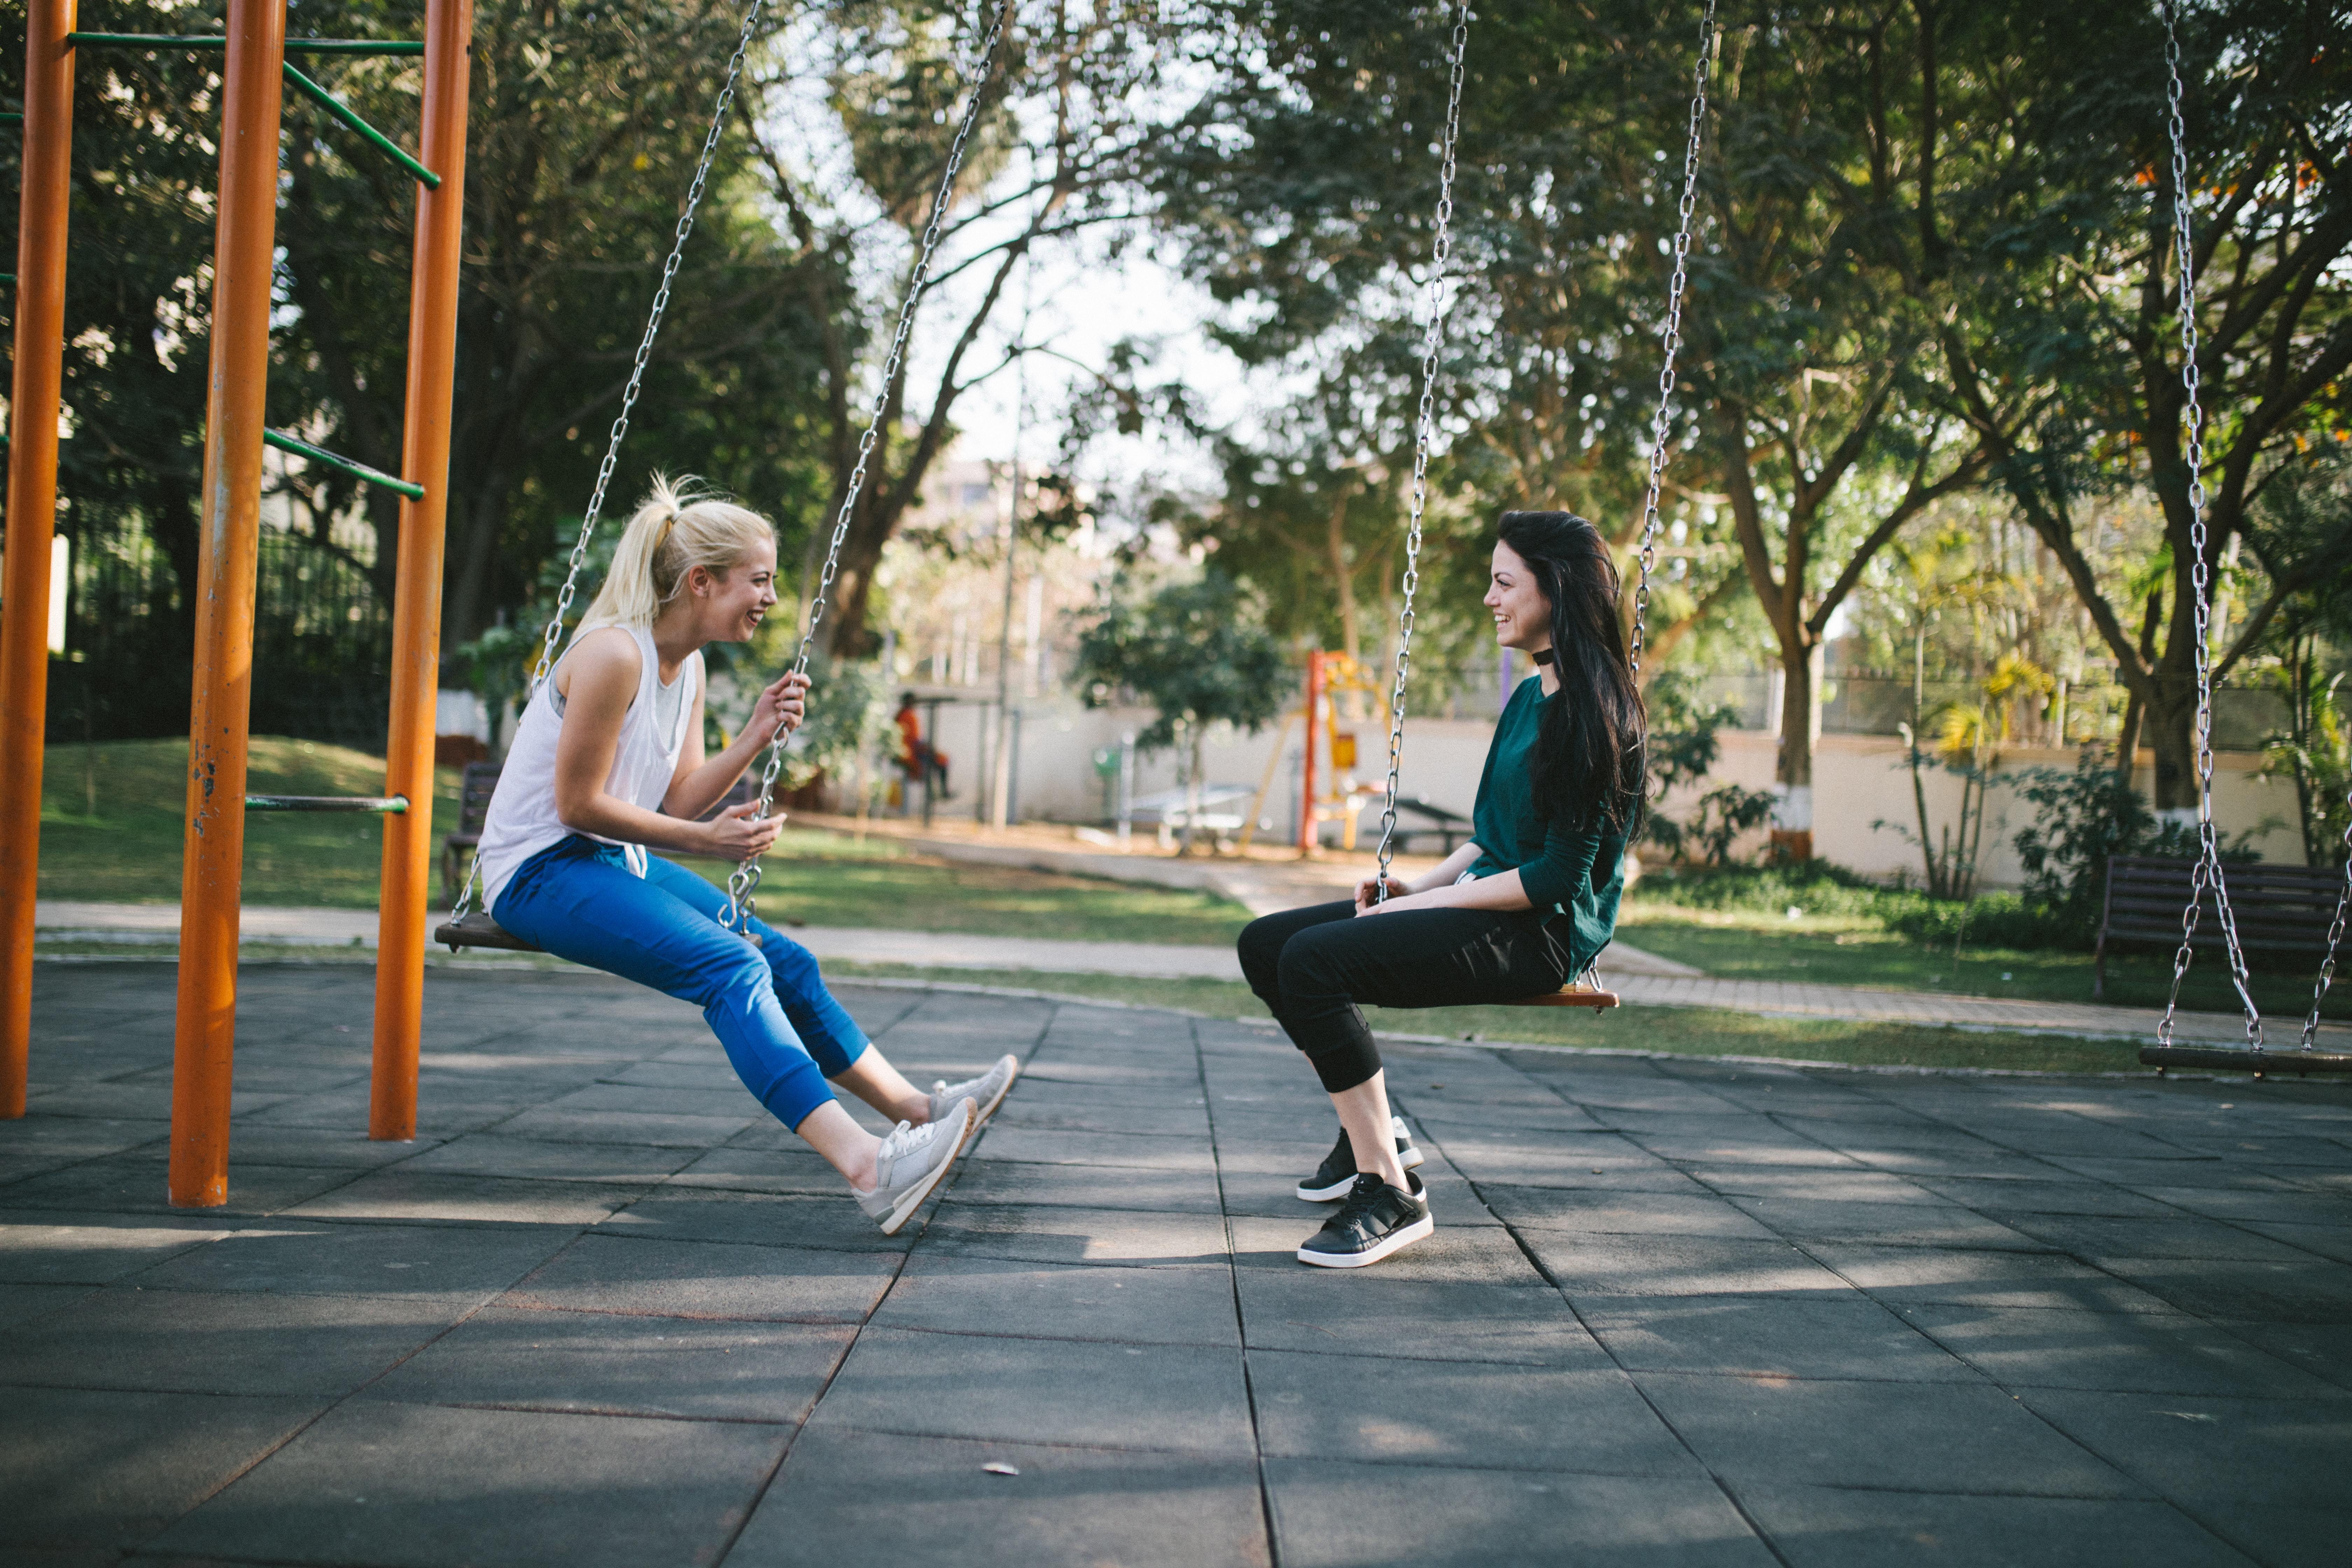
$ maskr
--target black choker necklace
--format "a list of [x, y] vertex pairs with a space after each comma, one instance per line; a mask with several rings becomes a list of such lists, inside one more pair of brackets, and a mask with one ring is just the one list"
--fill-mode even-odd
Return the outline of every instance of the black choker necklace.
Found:
[[1532, 656], [1534, 662], [1538, 666], [1549, 666], [1554, 664], [1556, 656], [1554, 648], [1549, 647], [1534, 652]]

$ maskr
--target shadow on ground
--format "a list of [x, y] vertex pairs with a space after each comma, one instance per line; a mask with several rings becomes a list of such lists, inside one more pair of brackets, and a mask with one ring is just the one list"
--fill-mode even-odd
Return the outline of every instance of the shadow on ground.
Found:
[[1316, 1218], [1288, 1190], [1328, 1144], [1330, 1115], [1296, 1055], [1268, 1031], [1147, 1010], [849, 984], [842, 997], [912, 1078], [959, 1077], [1013, 1049], [1028, 1070], [926, 1224], [886, 1240], [740, 1089], [694, 1009], [596, 976], [436, 972], [429, 978], [421, 1137], [406, 1146], [365, 1142], [368, 973], [293, 966], [248, 970], [241, 1003], [231, 1205], [194, 1215], [163, 1203], [173, 996], [165, 965], [42, 965], [30, 1114], [0, 1138], [0, 1561], [412, 1564], [956, 1562], [1057, 1564], [2338, 1563], [2352, 1516], [2341, 1480], [2352, 1458], [2352, 1088], [2326, 1085], [1929, 1078], [1464, 1047], [1397, 1047], [1391, 1089], [1420, 1134], [1441, 1229], [1432, 1241], [1360, 1275], [1304, 1269], [1291, 1255]]

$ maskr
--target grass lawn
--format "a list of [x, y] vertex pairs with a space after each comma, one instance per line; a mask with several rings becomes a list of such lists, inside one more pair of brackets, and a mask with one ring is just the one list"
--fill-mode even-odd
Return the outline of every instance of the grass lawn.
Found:
[[[1642, 1006], [1601, 1014], [1496, 1007], [1370, 1011], [1367, 1016], [1375, 1030], [1472, 1038], [1478, 1042], [1609, 1047], [1701, 1057], [1744, 1056], [1857, 1065], [1985, 1068], [2079, 1073], [2137, 1071], [2137, 1042], [1852, 1021], [1759, 1017], [1713, 1009]], [[1152, 979], [1027, 971], [940, 970], [902, 965], [826, 963], [825, 974], [841, 982], [865, 975], [1013, 987], [1084, 1000], [1113, 1000], [1139, 1005], [1173, 1007], [1217, 1017], [1272, 1023], [1261, 1003], [1241, 984], [1202, 979]]]
[[[1619, 934], [1629, 943], [1725, 979], [1771, 979], [2024, 1000], [2093, 1003], [2093, 960], [2085, 951], [1964, 946], [1957, 964], [1949, 943], [1922, 944], [1866, 913], [1804, 914], [1792, 921], [1779, 911], [1685, 908], [1652, 895], [1629, 897], [1620, 913]], [[2170, 983], [2172, 952], [2135, 943], [2109, 953], [2105, 1002], [2119, 1005], [2161, 1006]], [[2282, 965], [2275, 956], [2252, 973], [2254, 997], [2267, 1017], [2300, 1018], [2308, 1009], [2315, 966]], [[2194, 1011], [2237, 1012], [2240, 1006], [2219, 952], [2201, 949], [2182, 987], [2182, 1005]], [[2352, 986], [2332, 986], [2324, 1016], [2352, 1019]]]
[[[763, 918], [822, 926], [1020, 934], [1042, 938], [1229, 946], [1249, 917], [1241, 906], [1211, 894], [1001, 868], [956, 864], [908, 853], [878, 836], [861, 844], [831, 834], [787, 829], [765, 861], [758, 904]], [[175, 903], [180, 888], [186, 743], [173, 740], [51, 746], [45, 769], [39, 892], [45, 898]], [[247, 818], [244, 896], [248, 904], [373, 908], [377, 900], [382, 836], [373, 818], [256, 814]], [[256, 792], [308, 795], [373, 795], [382, 790], [382, 761], [346, 748], [280, 738], [255, 738], [250, 748], [249, 784]], [[437, 780], [436, 835], [449, 831], [456, 818], [457, 770], [447, 768]], [[726, 862], [686, 862], [717, 883], [732, 868]], [[89, 786], [94, 780], [98, 812], [90, 816]]]

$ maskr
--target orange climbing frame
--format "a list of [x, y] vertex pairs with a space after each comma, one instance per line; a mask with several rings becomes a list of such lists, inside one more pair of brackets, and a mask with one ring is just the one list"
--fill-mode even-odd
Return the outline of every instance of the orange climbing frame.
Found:
[[[462, 226], [472, 0], [431, 0], [426, 17], [421, 159], [442, 178], [438, 189], [420, 187], [413, 268], [403, 477], [425, 489], [423, 500], [402, 501], [385, 792], [425, 804], [434, 800], [434, 738]], [[370, 1138], [404, 1142], [415, 1137], [425, 946], [429, 907], [434, 814], [426, 807], [384, 819]]]
[[[229, 0], [212, 334], [196, 610], [168, 1195], [179, 1206], [215, 1206], [226, 1201], [246, 773], [287, 0]], [[431, 822], [433, 730], [463, 194], [471, 0], [429, 0], [425, 22], [423, 155], [440, 184], [418, 186], [403, 475], [425, 495], [404, 505], [394, 607], [394, 657], [386, 792], [419, 804], [416, 810], [387, 816], [372, 1136], [413, 1137]], [[75, 0], [29, 0], [5, 595], [0, 602], [0, 1118], [23, 1116], [29, 1064], [31, 979], [47, 670], [50, 538], [54, 530], [74, 55]]]
[[47, 661], [47, 632], [61, 389], [65, 254], [68, 231], [74, 53], [65, 37], [75, 26], [76, 0], [28, 0], [19, 238], [16, 272], [15, 335], [6, 512], [5, 583], [0, 589], [0, 1119], [25, 1115], [29, 1063], [30, 1010]]

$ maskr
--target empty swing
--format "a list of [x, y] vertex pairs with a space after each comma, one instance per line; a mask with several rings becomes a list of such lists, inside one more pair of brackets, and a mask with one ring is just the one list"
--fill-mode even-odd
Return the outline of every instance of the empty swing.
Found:
[[[2297, 1048], [2287, 1050], [2265, 1049], [2259, 1009], [2251, 994], [2250, 974], [2229, 895], [2213, 816], [2212, 683], [2208, 626], [2210, 612], [2202, 433], [2194, 268], [2180, 56], [2173, 5], [2167, 0], [2164, 9], [2175, 254], [2179, 280], [2190, 532], [2197, 700], [2198, 849], [2166, 1006], [2158, 1024], [2157, 1044], [2141, 1047], [2137, 1058], [2162, 1075], [2171, 1067], [2251, 1071], [2259, 1079], [2273, 1071], [2352, 1072], [2352, 1053], [2317, 1050], [2316, 1032], [2352, 906], [2352, 824], [2347, 830], [2345, 873]], [[2242, 1002], [2247, 1044], [2229, 1047], [2189, 1047], [2173, 1043], [2179, 994], [2190, 963], [2204, 897], [2210, 889], [2233, 986]]]
[[[928, 282], [950, 203], [1012, 6], [1007, 0], [984, 37], [964, 110], [952, 138], [886, 361], [879, 388], [839, 505], [826, 555], [791, 672], [806, 675], [827, 598], [883, 418], [900, 379], [914, 315]], [[743, 21], [614, 425], [530, 684], [533, 694], [551, 673], [564, 622], [660, 326], [764, 0], [752, 0]], [[539, 947], [500, 928], [488, 911], [469, 910], [480, 868], [472, 863], [450, 918], [434, 931], [434, 940], [455, 952], [469, 947], [537, 952]], [[726, 925], [757, 946], [760, 938], [749, 929], [761, 868], [753, 858], [738, 866], [729, 878]], [[781, 727], [771, 742], [763, 770], [756, 817], [768, 818], [788, 736]]]
[[[1467, 3], [1457, 6], [1428, 295], [1430, 314], [1424, 340], [1406, 533], [1406, 560], [1398, 626], [1398, 651], [1390, 713], [1389, 754], [1374, 897], [1386, 902], [1399, 804], [1399, 785], [1429, 454], [1433, 430], [1433, 398], [1447, 304], [1444, 276], [1452, 244], [1450, 228], [1468, 24]], [[1654, 414], [1629, 660], [1638, 675], [1655, 546], [1682, 310], [1685, 288], [1708, 71], [1715, 38], [1716, 0], [1707, 0], [1696, 68], [1663, 342], [1658, 403]], [[1620, 1005], [1620, 995], [1601, 984], [1597, 963], [1559, 990], [1497, 1005], [1607, 1010]]]

